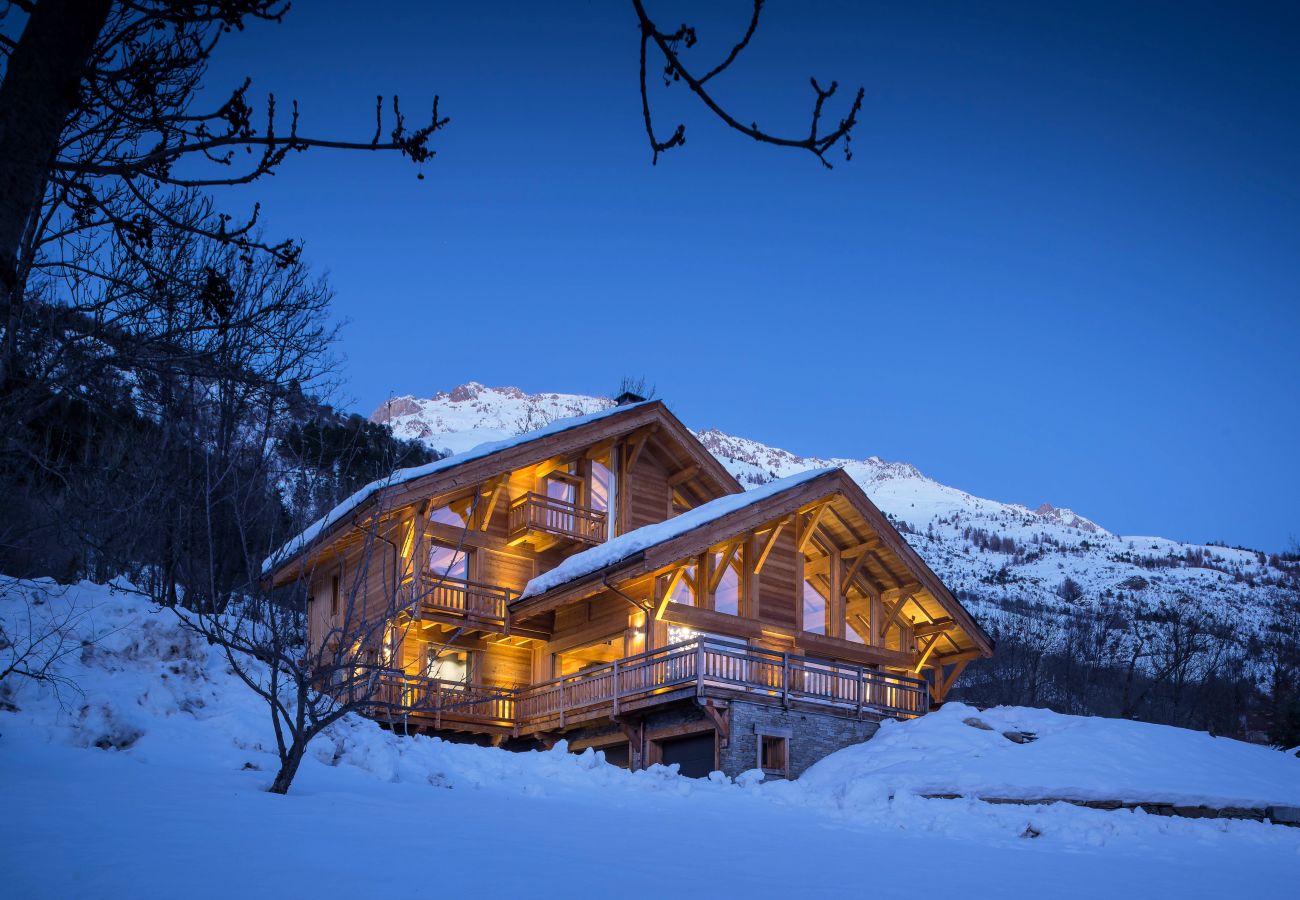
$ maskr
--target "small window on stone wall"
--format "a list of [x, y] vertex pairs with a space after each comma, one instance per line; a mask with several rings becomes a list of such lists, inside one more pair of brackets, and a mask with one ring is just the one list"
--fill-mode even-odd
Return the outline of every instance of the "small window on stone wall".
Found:
[[767, 735], [759, 734], [759, 766], [765, 774], [783, 777], [788, 777], [788, 761], [789, 739], [783, 736]]

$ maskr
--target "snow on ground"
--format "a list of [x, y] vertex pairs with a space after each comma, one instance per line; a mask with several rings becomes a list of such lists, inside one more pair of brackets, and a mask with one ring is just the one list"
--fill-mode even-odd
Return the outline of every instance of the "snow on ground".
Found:
[[[1046, 897], [1286, 895], [1300, 870], [1300, 830], [1252, 822], [1187, 820], [1065, 806], [1011, 806], [919, 798], [933, 788], [1026, 796], [1147, 790], [1163, 799], [1295, 800], [1300, 762], [1275, 752], [1181, 730], [1015, 709], [975, 712], [955, 706], [915, 722], [888, 724], [872, 742], [831, 755], [796, 783], [685, 779], [662, 767], [627, 774], [591, 752], [516, 753], [392, 735], [361, 719], [347, 719], [315, 743], [288, 797], [266, 794], [276, 763], [267, 715], [214, 650], [179, 627], [172, 613], [109, 587], [20, 582], [1, 592], [0, 617], [12, 631], [25, 620], [28, 597], [36, 622], [74, 617], [60, 673], [77, 684], [60, 693], [6, 679], [0, 698], [0, 867], [6, 896], [186, 897], [431, 895], [457, 891], [490, 896], [519, 892], [548, 898], [598, 890], [628, 896], [913, 896], [928, 877], [941, 873], [945, 886], [976, 898], [1027, 892]], [[1036, 743], [1014, 745], [998, 732], [1007, 728], [1038, 731]], [[975, 714], [996, 729], [984, 732], [962, 723]]]
[[[923, 794], [953, 793], [994, 798], [1029, 799], [1115, 800], [1223, 807], [1300, 806], [1300, 760], [1269, 748], [1174, 727], [1114, 719], [1063, 715], [1045, 709], [1001, 707], [983, 711], [953, 702], [934, 713], [908, 723], [887, 722], [872, 740], [830, 756], [807, 772], [800, 781], [811, 791], [850, 798], [860, 791]], [[1038, 739], [1023, 745], [1004, 737], [1007, 732], [1032, 732]]]

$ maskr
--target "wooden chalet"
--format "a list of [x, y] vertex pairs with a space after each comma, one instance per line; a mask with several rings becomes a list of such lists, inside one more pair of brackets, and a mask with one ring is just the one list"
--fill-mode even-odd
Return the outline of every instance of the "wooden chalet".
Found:
[[968, 661], [992, 654], [991, 640], [851, 478], [838, 468], [808, 472], [745, 490], [660, 402], [637, 402], [550, 425], [530, 434], [396, 474], [363, 490], [268, 560], [265, 572], [275, 585], [307, 584], [310, 640], [317, 646], [341, 614], [340, 596], [351, 589], [365, 610], [387, 611], [392, 623], [381, 654], [388, 700], [381, 717], [395, 727], [519, 746], [548, 746], [563, 737], [573, 750], [596, 746], [613, 762], [634, 767], [678, 762], [687, 775], [758, 769], [791, 778], [827, 753], [870, 737], [883, 717], [916, 717], [943, 700]]

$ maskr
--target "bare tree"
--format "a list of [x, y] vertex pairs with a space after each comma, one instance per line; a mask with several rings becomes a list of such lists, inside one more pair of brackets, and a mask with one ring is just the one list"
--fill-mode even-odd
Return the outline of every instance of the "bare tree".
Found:
[[56, 611], [49, 603], [50, 598], [45, 590], [29, 590], [22, 587], [17, 579], [0, 578], [0, 596], [9, 596], [12, 610], [8, 617], [0, 617], [0, 707], [9, 702], [7, 697], [12, 691], [12, 679], [20, 678], [48, 685], [62, 704], [62, 690], [81, 691], [76, 683], [61, 672], [60, 661], [82, 649], [82, 642], [77, 633], [77, 625], [89, 610], [72, 605]]

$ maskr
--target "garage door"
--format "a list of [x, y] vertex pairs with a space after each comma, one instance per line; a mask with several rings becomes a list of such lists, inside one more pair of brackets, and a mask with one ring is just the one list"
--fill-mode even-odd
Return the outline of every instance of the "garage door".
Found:
[[661, 760], [664, 765], [679, 764], [680, 774], [687, 777], [700, 778], [707, 777], [714, 768], [714, 734], [710, 732], [660, 742]]
[[600, 748], [604, 754], [606, 763], [627, 769], [630, 765], [629, 752], [630, 748], [628, 743], [624, 742], [622, 743], [610, 745]]

